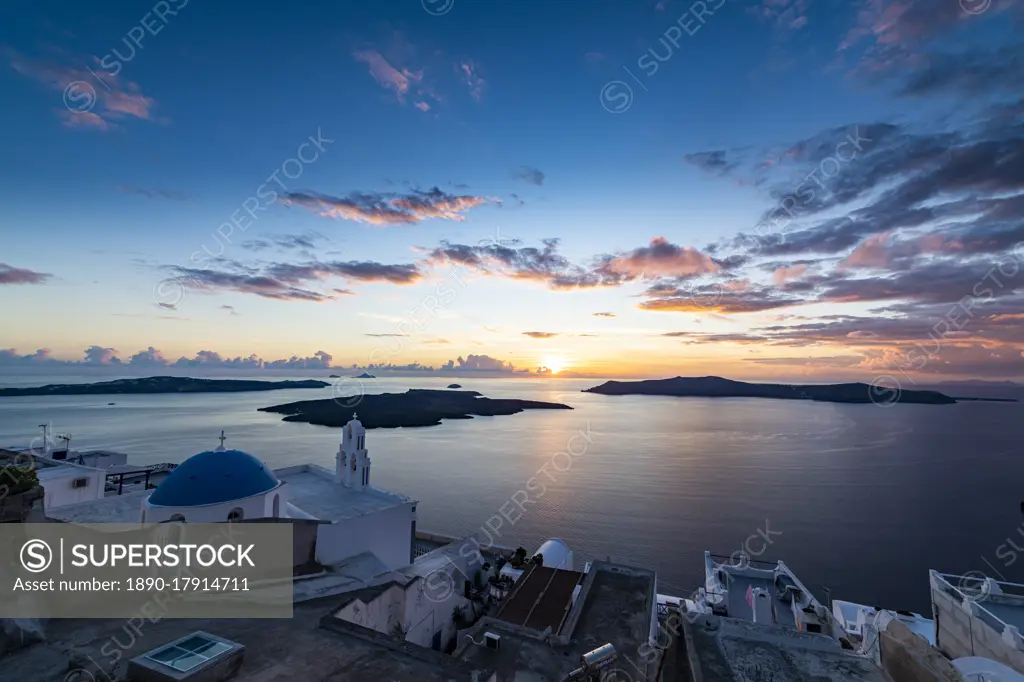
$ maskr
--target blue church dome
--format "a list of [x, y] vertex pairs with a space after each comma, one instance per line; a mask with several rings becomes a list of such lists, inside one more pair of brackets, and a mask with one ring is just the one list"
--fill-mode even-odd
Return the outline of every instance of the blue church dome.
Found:
[[201, 452], [193, 456], [175, 468], [158, 486], [149, 498], [149, 502], [154, 505], [173, 507], [185, 507], [215, 504], [262, 494], [278, 486], [280, 482], [264, 463], [252, 455], [240, 450], [227, 449]]

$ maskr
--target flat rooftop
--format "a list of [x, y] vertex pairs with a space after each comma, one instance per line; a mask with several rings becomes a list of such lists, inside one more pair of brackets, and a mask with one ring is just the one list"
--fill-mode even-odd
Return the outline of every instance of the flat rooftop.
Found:
[[91, 523], [141, 523], [142, 501], [153, 491], [145, 490], [117, 495], [108, 496], [100, 499], [66, 505], [56, 508], [48, 509], [46, 513], [47, 517], [59, 521], [82, 524]]
[[888, 676], [870, 660], [843, 650], [837, 640], [826, 636], [811, 634], [773, 625], [764, 625], [738, 619], [703, 614], [690, 623], [683, 617], [681, 636], [675, 638], [670, 664], [664, 667], [663, 682], [696, 682], [711, 680], [718, 682], [748, 682], [752, 680], [771, 680], [775, 682], [803, 682], [807, 680], [841, 680], [849, 682], [889, 682]]
[[568, 570], [560, 570], [543, 566], [531, 565], [529, 571], [521, 577], [512, 593], [495, 617], [500, 620], [541, 631], [550, 626], [553, 632], [557, 632], [572, 605], [572, 595], [577, 585], [583, 581], [584, 573]]
[[562, 630], [556, 638], [543, 638], [539, 632], [493, 618], [484, 618], [471, 633], [476, 641], [480, 641], [484, 632], [491, 631], [501, 636], [501, 647], [496, 651], [465, 642], [454, 655], [481, 674], [479, 679], [486, 680], [495, 672], [499, 681], [513, 680], [527, 682], [557, 680], [578, 667], [582, 655], [607, 643], [613, 644], [620, 655], [616, 667], [629, 677], [621, 675], [618, 679], [629, 679], [638, 682], [654, 679], [655, 667], [645, 665], [639, 654], [641, 645], [648, 641], [654, 608], [656, 575], [653, 571], [601, 561], [596, 561], [586, 575], [581, 593]]
[[320, 520], [335, 521], [351, 518], [405, 504], [415, 502], [410, 498], [376, 488], [369, 488], [362, 491], [352, 490], [333, 482], [333, 472], [314, 465], [302, 465], [273, 471], [280, 481], [287, 484], [288, 502]]
[[[402, 643], [351, 624], [336, 623], [321, 627], [320, 620], [324, 613], [336, 607], [336, 598], [296, 605], [293, 619], [176, 619], [142, 623], [139, 635], [122, 620], [50, 620], [44, 627], [46, 640], [6, 654], [0, 667], [0, 682], [60, 682], [66, 680], [108, 680], [98, 670], [117, 678], [111, 671], [111, 652], [121, 647], [110, 645], [113, 640], [129, 646], [119, 660], [117, 672], [124, 673], [128, 660], [199, 629], [246, 646], [243, 661], [236, 679], [251, 682], [282, 682], [296, 680], [309, 682], [470, 682], [472, 676], [456, 662], [439, 653]], [[76, 677], [68, 677], [72, 658], [93, 677], [83, 673]]]
[[0, 449], [0, 467], [5, 466], [25, 467], [30, 458], [34, 468], [37, 472], [68, 468], [82, 469], [80, 466], [65, 460], [55, 460], [35, 454], [38, 451], [27, 449], [20, 450], [12, 449]]

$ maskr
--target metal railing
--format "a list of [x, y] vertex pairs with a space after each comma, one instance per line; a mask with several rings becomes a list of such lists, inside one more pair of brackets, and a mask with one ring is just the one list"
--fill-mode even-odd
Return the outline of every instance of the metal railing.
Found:
[[[956, 599], [958, 604], [970, 603], [974, 615], [973, 609], [977, 609], [976, 615], [978, 620], [997, 633], [1002, 635], [1010, 625], [984, 606], [982, 602], [991, 596], [987, 588], [989, 578], [979, 578], [938, 573], [933, 571], [933, 575], [943, 593]], [[1012, 591], [1020, 592], [1024, 590], [1024, 585], [993, 580], [1006, 596], [1021, 598], [1021, 594], [1011, 594]], [[976, 583], [977, 594], [967, 593], [960, 587], [969, 588], [969, 583]], [[1017, 635], [1020, 643], [1024, 643], [1024, 635], [1018, 630]], [[949, 579], [955, 579], [959, 585], [952, 584]], [[1024, 610], [1024, 600], [1020, 606]], [[1010, 593], [1004, 588], [1010, 588]]]
[[[165, 463], [154, 465], [148, 467], [135, 470], [106, 474], [105, 479], [107, 483], [113, 484], [117, 484], [117, 495], [123, 494], [123, 489], [125, 482], [125, 476], [131, 476], [136, 477], [143, 474], [143, 490], [148, 490], [150, 483], [150, 477], [155, 474], [162, 474], [173, 470], [178, 465]], [[139, 481], [129, 481], [130, 485]]]

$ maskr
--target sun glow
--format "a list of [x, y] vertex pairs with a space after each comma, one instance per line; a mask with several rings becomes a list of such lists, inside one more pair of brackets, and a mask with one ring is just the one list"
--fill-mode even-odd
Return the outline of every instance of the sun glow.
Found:
[[544, 367], [550, 370], [553, 374], [557, 374], [569, 367], [566, 358], [558, 356], [547, 356], [542, 359], [541, 364]]

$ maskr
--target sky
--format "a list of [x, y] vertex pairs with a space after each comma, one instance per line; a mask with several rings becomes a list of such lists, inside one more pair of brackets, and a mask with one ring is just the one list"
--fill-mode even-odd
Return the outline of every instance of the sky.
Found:
[[44, 1], [0, 6], [0, 135], [6, 166], [0, 217], [0, 372], [42, 367], [365, 368], [397, 372], [485, 372], [496, 375], [649, 377], [717, 374], [739, 379], [920, 381], [1024, 379], [1024, 41], [1024, 4], [1010, 0], [631, 0], [627, 2], [419, 0], [274, 4], [187, 0], [73, 4]]

